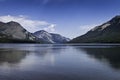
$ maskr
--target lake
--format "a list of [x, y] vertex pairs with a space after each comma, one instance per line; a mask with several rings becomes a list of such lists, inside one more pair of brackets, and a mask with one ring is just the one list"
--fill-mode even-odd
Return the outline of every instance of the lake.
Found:
[[77, 44], [79, 45], [73, 44], [0, 44], [0, 80], [120, 80], [120, 46], [115, 44], [111, 45], [108, 44], [102, 45], [101, 44], [97, 45]]

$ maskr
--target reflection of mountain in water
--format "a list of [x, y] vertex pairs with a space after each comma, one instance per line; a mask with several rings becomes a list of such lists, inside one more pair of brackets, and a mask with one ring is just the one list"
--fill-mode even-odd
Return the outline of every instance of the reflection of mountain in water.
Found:
[[53, 65], [55, 62], [55, 55], [60, 54], [61, 54], [62, 51], [66, 49], [67, 46], [57, 45], [43, 45], [45, 46], [36, 47], [35, 46], [33, 51], [31, 51], [34, 55], [36, 57], [40, 59], [38, 59], [42, 66], [42, 64], [44, 64], [46, 65], [47, 64], [51, 65], [49, 64]]
[[56, 53], [56, 55], [59, 51], [59, 54], [62, 50], [66, 49], [67, 46], [57, 45], [48, 45], [44, 46], [36, 47], [32, 48], [33, 50], [32, 49], [33, 53], [34, 53], [39, 56], [44, 56], [48, 54]]
[[[61, 53], [62, 50], [67, 48], [66, 47], [65, 45], [64, 47], [60, 45], [38, 45], [34, 44], [36, 45], [21, 45], [23, 46], [18, 45], [18, 47], [16, 44], [16, 46], [11, 45], [10, 47], [8, 45], [7, 49], [6, 47], [4, 48], [3, 46], [3, 50], [1, 47], [0, 50], [0, 64], [6, 63], [13, 64], [19, 64], [21, 63], [25, 65], [28, 65], [29, 62], [30, 65], [34, 64], [38, 63], [36, 62], [43, 64], [49, 64], [47, 63], [52, 64], [54, 64], [55, 59], [54, 55], [55, 57], [55, 54]], [[11, 46], [13, 47], [11, 48], [10, 48]]]
[[86, 53], [93, 57], [102, 61], [106, 61], [104, 60], [108, 61], [108, 62], [113, 68], [120, 69], [120, 48], [82, 48], [82, 50], [86, 51]]
[[6, 63], [4, 62], [11, 63], [18, 63], [23, 59], [25, 58], [28, 52], [29, 51], [24, 51], [11, 49], [0, 49], [0, 63]]

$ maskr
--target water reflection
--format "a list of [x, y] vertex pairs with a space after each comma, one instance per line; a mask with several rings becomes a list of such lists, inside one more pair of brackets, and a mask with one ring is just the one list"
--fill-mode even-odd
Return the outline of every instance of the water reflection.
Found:
[[111, 65], [111, 67], [115, 68], [116, 69], [120, 69], [120, 47], [114, 47], [110, 48], [77, 48], [77, 49], [85, 51], [85, 53], [87, 53], [91, 58], [95, 58], [103, 62], [105, 62]]
[[46, 45], [32, 44], [18, 44], [20, 45], [16, 44], [0, 44], [1, 45], [0, 48], [0, 65], [3, 65], [4, 63], [8, 66], [10, 64], [15, 64], [20, 66], [18, 67], [26, 68], [24, 67], [29, 67], [33, 65], [54, 65], [55, 59], [55, 54], [57, 54], [64, 50], [67, 46], [50, 45]]
[[21, 62], [22, 58], [23, 60], [29, 52], [30, 51], [24, 51], [11, 49], [0, 49], [0, 64], [4, 63], [8, 63], [13, 64]]
[[120, 54], [120, 48], [118, 47], [114, 48], [113, 46], [112, 48], [103, 46], [102, 47], [98, 46], [83, 46], [77, 45], [73, 46], [69, 45], [53, 45], [29, 44], [0, 44], [0, 80], [119, 80], [120, 78], [120, 70], [118, 70], [120, 67], [120, 61], [119, 56], [120, 58], [119, 52]]

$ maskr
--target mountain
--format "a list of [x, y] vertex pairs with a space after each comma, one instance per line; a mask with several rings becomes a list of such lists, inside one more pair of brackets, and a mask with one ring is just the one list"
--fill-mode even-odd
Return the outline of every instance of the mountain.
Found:
[[38, 31], [34, 33], [33, 34], [37, 37], [41, 39], [47, 43], [65, 43], [69, 41], [70, 41], [70, 39], [62, 36], [58, 34], [50, 33], [46, 32], [48, 31], [41, 30], [39, 31]]
[[120, 16], [118, 16], [120, 15], [116, 16], [109, 21], [99, 26], [97, 26], [89, 31], [85, 34], [76, 38], [75, 38], [69, 42], [72, 43], [120, 43]]
[[11, 43], [18, 42], [23, 42], [21, 43], [26, 42], [24, 43], [29, 42], [37, 42], [35, 41], [39, 42], [38, 41], [40, 42], [40, 40], [33, 35], [33, 34], [29, 32], [25, 29], [18, 23], [13, 21], [6, 23], [0, 22], [0, 42], [13, 42]]

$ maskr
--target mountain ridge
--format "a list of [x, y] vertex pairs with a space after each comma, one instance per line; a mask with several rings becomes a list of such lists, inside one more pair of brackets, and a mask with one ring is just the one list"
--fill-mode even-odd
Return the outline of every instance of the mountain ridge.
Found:
[[11, 22], [3, 23], [5, 22], [0, 22], [0, 42], [3, 43], [27, 43], [28, 41], [28, 43], [43, 42], [42, 40], [38, 40], [38, 38], [33, 35], [33, 34], [29, 32], [25, 29], [18, 23], [13, 21], [9, 21]]
[[110, 20], [103, 24], [99, 26], [97, 26], [92, 29], [85, 34], [76, 38], [72, 39], [69, 43], [120, 43], [120, 36], [119, 38], [120, 34], [120, 16], [118, 15], [114, 17]]
[[70, 41], [70, 39], [60, 35], [61, 34], [49, 33], [47, 31], [43, 30], [38, 30], [40, 31], [36, 31], [35, 33], [32, 33], [37, 37], [41, 39], [42, 39], [48, 43], [65, 43], [69, 41]]

